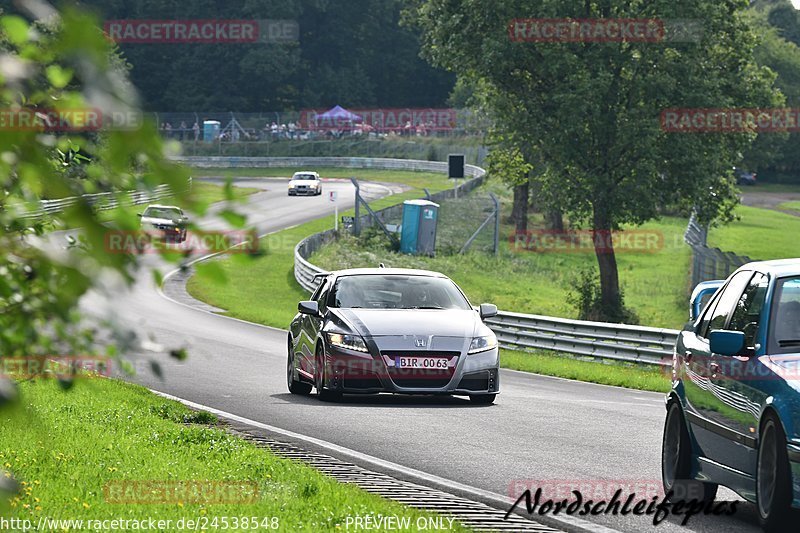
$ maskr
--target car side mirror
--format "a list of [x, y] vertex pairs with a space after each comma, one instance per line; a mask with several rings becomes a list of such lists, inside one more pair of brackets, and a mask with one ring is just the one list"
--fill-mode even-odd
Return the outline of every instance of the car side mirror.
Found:
[[710, 351], [714, 354], [718, 354], [728, 356], [732, 356], [739, 355], [743, 351], [745, 343], [745, 337], [744, 332], [727, 330], [715, 330], [710, 332], [709, 339]]
[[480, 318], [483, 319], [494, 317], [498, 314], [498, 310], [496, 305], [487, 303], [482, 303], [484, 304], [480, 304], [479, 309]]
[[142, 216], [143, 218], [143, 213], [137, 213], [137, 216], [141, 218]]
[[298, 305], [298, 311], [302, 314], [314, 316], [319, 316], [319, 307], [318, 302], [314, 301], [301, 301]]

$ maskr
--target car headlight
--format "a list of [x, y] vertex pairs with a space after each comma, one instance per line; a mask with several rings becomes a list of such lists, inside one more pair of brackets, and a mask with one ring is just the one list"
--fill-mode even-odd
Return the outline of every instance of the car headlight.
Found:
[[473, 338], [468, 351], [469, 354], [472, 354], [490, 350], [495, 348], [498, 346], [496, 337], [492, 332], [492, 334]]
[[327, 335], [329, 344], [336, 347], [356, 351], [368, 353], [368, 349], [363, 339], [358, 335], [334, 333], [328, 333]]
[[318, 186], [318, 184], [314, 183], [313, 183], [308, 186], [311, 188], [312, 188], [316, 189]]

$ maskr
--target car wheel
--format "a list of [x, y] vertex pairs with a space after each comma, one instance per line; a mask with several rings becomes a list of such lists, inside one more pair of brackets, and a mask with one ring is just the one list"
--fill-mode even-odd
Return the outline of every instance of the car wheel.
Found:
[[315, 359], [315, 384], [319, 398], [324, 401], [336, 401], [340, 399], [342, 395], [340, 392], [334, 391], [327, 389], [327, 366], [325, 362], [323, 347], [319, 345], [316, 352]]
[[671, 502], [697, 500], [704, 502], [712, 501], [716, 496], [718, 484], [691, 480], [691, 462], [692, 458], [691, 441], [678, 402], [672, 402], [669, 406], [665, 422], [662, 444], [662, 481], [665, 495], [672, 491]]
[[757, 460], [756, 485], [756, 500], [760, 523], [764, 531], [769, 532], [786, 531], [790, 530], [792, 490], [789, 474], [790, 468], [786, 446], [786, 436], [780, 423], [774, 416], [768, 415], [761, 429]]
[[291, 394], [302, 395], [309, 395], [312, 389], [312, 385], [308, 383], [299, 380], [295, 380], [294, 353], [291, 338], [289, 341], [287, 361], [287, 383], [288, 389]]
[[493, 404], [496, 398], [496, 394], [484, 394], [482, 395], [471, 395], [470, 398], [471, 402], [478, 405], [488, 405]]

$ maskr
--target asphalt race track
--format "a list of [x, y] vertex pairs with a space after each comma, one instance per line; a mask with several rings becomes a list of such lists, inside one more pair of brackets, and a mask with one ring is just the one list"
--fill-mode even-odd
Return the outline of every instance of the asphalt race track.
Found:
[[[243, 417], [322, 440], [496, 494], [507, 495], [511, 487], [577, 482], [590, 485], [655, 486], [660, 485], [660, 446], [665, 410], [662, 395], [507, 371], [501, 373], [501, 393], [494, 406], [473, 406], [468, 399], [382, 396], [348, 397], [339, 404], [323, 403], [313, 396], [305, 398], [289, 395], [285, 384], [286, 332], [217, 316], [173, 302], [157, 292], [149, 269], [142, 269], [131, 291], [111, 296], [93, 295], [84, 303], [103, 314], [113, 312], [129, 327], [167, 349], [186, 346], [190, 358], [181, 363], [163, 354], [155, 354], [162, 367], [163, 381], [150, 371], [147, 362], [154, 354], [144, 351], [128, 354], [138, 370], [135, 380], [153, 389]], [[353, 206], [352, 185], [344, 182], [327, 182], [322, 197], [286, 197], [285, 180], [239, 179], [238, 185], [265, 188], [251, 197], [244, 211], [263, 234], [333, 212], [326, 191], [339, 190], [339, 210]], [[686, 527], [673, 517], [654, 528], [651, 517], [603, 515], [584, 519], [627, 532], [725, 531], [730, 532], [759, 531], [754, 506], [740, 501], [735, 516], [693, 516]], [[147, 256], [146, 264], [168, 270], [157, 256]], [[213, 214], [200, 225], [209, 228], [222, 227]], [[249, 288], [264, 293], [264, 305], [269, 305], [270, 286]], [[719, 499], [739, 500], [731, 491], [720, 490]]]

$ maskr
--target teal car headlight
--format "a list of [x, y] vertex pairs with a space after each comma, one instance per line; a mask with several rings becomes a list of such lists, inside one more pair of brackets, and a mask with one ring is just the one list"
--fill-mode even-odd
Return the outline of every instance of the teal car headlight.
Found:
[[490, 350], [496, 348], [498, 345], [496, 337], [492, 332], [489, 335], [474, 337], [471, 342], [468, 352], [470, 354], [478, 353]]
[[362, 337], [358, 335], [335, 333], [327, 333], [327, 338], [330, 345], [339, 348], [368, 353], [368, 349]]

